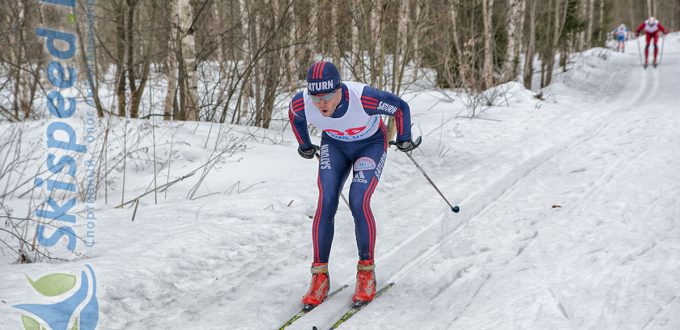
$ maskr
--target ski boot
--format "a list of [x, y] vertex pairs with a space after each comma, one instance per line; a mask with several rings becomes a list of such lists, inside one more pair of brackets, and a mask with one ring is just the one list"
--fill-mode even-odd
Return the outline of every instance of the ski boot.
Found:
[[352, 298], [355, 306], [361, 306], [370, 302], [374, 299], [376, 292], [376, 283], [374, 270], [375, 266], [373, 260], [359, 260], [357, 267], [357, 279], [355, 292]]
[[312, 280], [308, 291], [303, 298], [302, 302], [305, 310], [311, 310], [323, 302], [327, 296], [330, 287], [330, 283], [328, 271], [328, 263], [313, 263], [311, 268]]

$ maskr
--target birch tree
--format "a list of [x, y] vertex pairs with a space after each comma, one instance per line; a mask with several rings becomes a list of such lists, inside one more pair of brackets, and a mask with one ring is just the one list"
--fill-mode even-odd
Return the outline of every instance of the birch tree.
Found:
[[507, 81], [513, 79], [515, 74], [518, 61], [518, 56], [520, 45], [522, 40], [523, 16], [523, 12], [525, 4], [525, 0], [508, 0], [509, 14], [506, 24], [507, 36], [507, 45], [504, 64], [503, 67], [502, 81]]
[[172, 0], [170, 3], [170, 7], [169, 11], [170, 15], [170, 23], [166, 64], [168, 81], [166, 94], [164, 102], [164, 119], [167, 120], [171, 119], [174, 115], [173, 110], [175, 105], [177, 86], [177, 47], [177, 43], [179, 32], [179, 19], [176, 0]]
[[183, 114], [185, 114], [182, 119], [195, 121], [198, 120], [198, 96], [196, 74], [197, 69], [194, 31], [193, 26], [193, 11], [190, 0], [178, 0], [178, 15], [181, 39], [180, 39], [182, 58], [182, 62], [184, 78], [182, 83], [185, 85], [185, 101]]

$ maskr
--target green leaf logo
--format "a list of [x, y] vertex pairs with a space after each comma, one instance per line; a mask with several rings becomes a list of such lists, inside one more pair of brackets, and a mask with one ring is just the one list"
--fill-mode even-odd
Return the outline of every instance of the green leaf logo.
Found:
[[76, 280], [76, 276], [68, 274], [59, 273], [55, 273], [44, 276], [34, 282], [30, 277], [26, 276], [28, 280], [34, 289], [43, 295], [51, 297], [60, 295], [70, 290], [75, 286]]
[[22, 322], [25, 330], [42, 330], [44, 329], [40, 324], [39, 322], [28, 316], [24, 315], [22, 315]]

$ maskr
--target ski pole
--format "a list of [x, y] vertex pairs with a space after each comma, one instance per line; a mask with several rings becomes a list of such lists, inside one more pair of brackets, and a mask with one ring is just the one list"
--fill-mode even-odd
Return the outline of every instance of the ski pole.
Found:
[[[432, 180], [415, 160], [409, 152], [404, 152], [423, 175], [427, 179], [434, 189], [435, 189], [448, 205], [454, 213], [459, 213], [459, 206], [453, 206], [443, 194], [435, 184]], [[416, 140], [415, 144], [418, 145], [420, 144], [421, 136]], [[391, 145], [397, 145], [397, 142], [391, 141], [388, 143]]]
[[661, 59], [662, 61], [663, 54], [665, 43], [665, 36], [663, 36], [662, 39], [662, 45], [659, 58], [658, 64], [661, 64]]
[[[340, 195], [342, 199], [349, 208], [350, 206], [348, 200], [347, 200], [342, 192], [342, 190], [340, 194]], [[315, 154], [315, 155], [317, 159], [320, 163], [320, 155], [317, 151]]]
[[639, 55], [639, 62], [642, 66], [642, 58], [640, 46], [639, 37], [636, 37], [638, 53]]

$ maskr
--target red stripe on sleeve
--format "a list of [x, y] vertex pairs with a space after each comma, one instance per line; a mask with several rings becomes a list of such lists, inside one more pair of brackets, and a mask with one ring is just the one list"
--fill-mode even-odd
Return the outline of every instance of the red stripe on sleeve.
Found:
[[294, 120], [294, 116], [295, 118], [294, 112], [290, 111], [289, 112], [289, 120], [291, 124], [291, 126], [297, 141], [298, 141], [298, 144], [303, 144], [303, 142], [299, 133], [295, 125]]
[[403, 134], [403, 114], [401, 108], [398, 108], [395, 114], [395, 116], [397, 127], [398, 134], [401, 135]]

